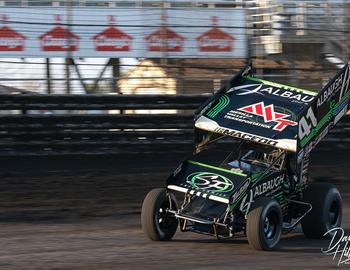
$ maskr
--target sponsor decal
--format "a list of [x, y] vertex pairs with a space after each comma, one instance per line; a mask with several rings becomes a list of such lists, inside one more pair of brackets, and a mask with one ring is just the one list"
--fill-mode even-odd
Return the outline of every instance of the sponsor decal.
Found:
[[42, 51], [78, 51], [78, 45], [80, 37], [75, 34], [68, 29], [60, 26], [61, 22], [61, 17], [57, 14], [55, 18], [57, 26], [45, 33], [39, 37], [40, 42]]
[[228, 93], [233, 92], [237, 92], [237, 95], [243, 95], [258, 94], [262, 95], [267, 94], [276, 96], [289, 99], [293, 101], [301, 102], [305, 103], [309, 103], [314, 100], [315, 96], [309, 95], [302, 93], [297, 93], [283, 89], [274, 87], [264, 84], [246, 84], [248, 85], [243, 85], [235, 87], [233, 87], [226, 92]]
[[145, 39], [147, 43], [148, 51], [155, 52], [161, 52], [165, 51], [170, 52], [179, 52], [183, 51], [184, 43], [185, 38], [179, 34], [173, 31], [168, 28], [164, 28], [166, 29], [161, 29], [157, 30], [149, 35], [145, 37]]
[[282, 187], [284, 181], [285, 175], [283, 174], [274, 178], [263, 183], [252, 188], [246, 196], [242, 199], [240, 207], [240, 211], [241, 211], [246, 214], [249, 212], [251, 206], [255, 199], [255, 198], [268, 193], [272, 191], [274, 191]]
[[174, 178], [182, 169], [182, 164], [180, 164], [175, 170], [173, 173]]
[[273, 190], [283, 184], [284, 176], [283, 174], [275, 178], [263, 183], [259, 185], [254, 188], [254, 198], [261, 195]]
[[346, 99], [344, 102], [335, 109], [335, 113], [336, 115], [334, 119], [334, 124], [336, 124], [346, 113], [348, 109], [347, 108], [348, 102], [349, 104], [349, 99]]
[[2, 21], [3, 25], [0, 29], [0, 51], [24, 51], [25, 47], [25, 43], [26, 37], [20, 33], [13, 29], [7, 26], [7, 19], [8, 19], [6, 15], [3, 15], [0, 17], [0, 21]]
[[318, 97], [317, 102], [317, 108], [321, 106], [333, 96], [340, 91], [339, 96], [339, 98], [337, 102], [340, 102], [345, 93], [349, 90], [349, 84], [350, 80], [349, 71], [349, 67], [347, 64], [347, 66], [344, 73], [343, 71], [334, 81], [329, 87], [324, 90], [322, 94]]
[[115, 17], [113, 16], [109, 16], [109, 20], [110, 26], [101, 32], [92, 37], [93, 42], [94, 40], [95, 50], [98, 51], [130, 51], [131, 49], [131, 45], [133, 38], [116, 27], [114, 25], [115, 21]]
[[207, 114], [207, 116], [213, 118], [221, 111], [230, 103], [230, 100], [228, 96], [227, 95], [223, 95], [218, 101], [218, 102]]
[[[331, 128], [331, 125], [333, 124], [329, 123], [315, 138], [304, 148], [306, 154], [309, 155], [310, 155], [311, 152], [316, 146], [328, 133]], [[317, 131], [318, 132], [320, 129], [317, 130]], [[315, 133], [316, 135], [316, 130]]]
[[188, 175], [186, 180], [192, 187], [210, 192], [222, 193], [231, 191], [234, 187], [234, 186], [231, 180], [226, 177], [219, 174], [207, 172], [196, 172], [189, 175]]
[[269, 129], [272, 127], [271, 125], [258, 122], [257, 121], [256, 119], [252, 119], [255, 117], [251, 114], [249, 114], [244, 112], [231, 110], [224, 116], [224, 118], [236, 121], [247, 124], [265, 128]]
[[209, 30], [196, 38], [198, 47], [200, 51], [205, 52], [229, 52], [233, 51], [234, 47], [234, 42], [235, 38], [218, 27], [218, 17], [213, 15], [212, 19], [213, 27]]
[[[69, 20], [67, 21], [65, 8], [63, 5], [52, 8], [47, 8], [39, 13], [33, 12], [33, 7], [27, 6], [19, 7], [2, 5], [0, 0], [0, 49], [1, 57], [64, 57], [63, 53], [69, 51], [74, 52], [74, 57], [104, 57], [111, 56], [119, 58], [126, 57], [157, 58], [161, 57], [178, 58], [187, 58], [191, 56], [195, 58], [245, 58], [247, 53], [246, 35], [243, 29], [246, 23], [245, 11], [241, 9], [211, 10], [209, 16], [207, 11], [203, 8], [182, 10], [175, 8], [168, 9], [166, 18], [162, 16], [163, 10], [159, 7], [150, 7], [126, 9], [121, 6], [113, 8], [82, 8], [78, 5], [73, 5], [72, 10], [74, 14], [74, 25], [69, 26]], [[117, 23], [106, 22], [107, 16], [117, 14]], [[45, 22], [33, 30], [33, 23], [40, 21]], [[55, 14], [60, 15], [62, 19], [60, 23], [54, 19]], [[88, 23], [89, 27], [76, 23], [83, 20]], [[17, 13], [21, 15], [22, 21], [18, 22]], [[45, 33], [42, 39], [37, 38]], [[193, 25], [189, 30], [187, 25]], [[108, 55], [111, 51], [114, 55]]]
[[231, 203], [235, 203], [238, 199], [240, 199], [242, 194], [246, 191], [249, 186], [251, 182], [251, 180], [249, 177], [240, 188], [232, 195], [231, 199]]
[[347, 110], [347, 109], [345, 106], [336, 116], [334, 120], [334, 124], [335, 124], [346, 114]]
[[265, 106], [264, 102], [260, 102], [258, 103], [257, 103], [240, 108], [237, 110], [242, 111], [251, 114], [263, 117], [265, 123], [273, 122], [277, 123], [273, 128], [273, 129], [278, 131], [282, 131], [288, 126], [296, 126], [298, 123], [294, 121], [286, 119], [286, 118], [292, 116], [287, 114], [275, 112], [274, 105], [272, 104]]
[[278, 141], [273, 140], [266, 138], [250, 134], [238, 131], [228, 129], [219, 127], [218, 127], [213, 131], [215, 132], [230, 136], [235, 137], [242, 139], [256, 142], [269, 145], [272, 146], [276, 146], [278, 143]]

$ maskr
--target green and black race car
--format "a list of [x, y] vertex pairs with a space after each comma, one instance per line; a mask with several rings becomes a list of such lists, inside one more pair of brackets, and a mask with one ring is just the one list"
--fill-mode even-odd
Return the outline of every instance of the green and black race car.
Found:
[[282, 233], [289, 233], [300, 221], [305, 235], [310, 238], [322, 238], [328, 230], [340, 226], [342, 218], [342, 201], [339, 191], [330, 183], [308, 182], [309, 155], [316, 145], [345, 114], [349, 108], [350, 88], [349, 64], [347, 64], [336, 75], [319, 93], [266, 81], [252, 76], [252, 68], [249, 64], [225, 86], [210, 98], [195, 114], [195, 145], [193, 153], [181, 163], [177, 169], [169, 176], [165, 187], [150, 191], [143, 202], [141, 218], [143, 230], [151, 240], [170, 240], [174, 235], [178, 227], [182, 230], [212, 235], [218, 238], [227, 238], [245, 234], [250, 245], [255, 249], [266, 250], [274, 249], [278, 243]]

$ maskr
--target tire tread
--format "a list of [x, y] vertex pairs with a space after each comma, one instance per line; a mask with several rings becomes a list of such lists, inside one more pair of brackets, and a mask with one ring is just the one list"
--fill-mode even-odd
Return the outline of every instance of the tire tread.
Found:
[[151, 240], [156, 241], [163, 241], [170, 240], [174, 235], [176, 231], [177, 223], [175, 229], [167, 233], [161, 235], [157, 229], [154, 222], [154, 212], [161, 204], [166, 198], [166, 188], [157, 188], [150, 191], [146, 196], [144, 200], [142, 205], [141, 216], [141, 225], [144, 232]]

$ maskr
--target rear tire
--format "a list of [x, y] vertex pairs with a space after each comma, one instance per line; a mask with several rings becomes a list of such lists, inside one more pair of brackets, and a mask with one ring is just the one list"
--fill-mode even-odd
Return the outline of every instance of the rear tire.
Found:
[[[311, 204], [313, 208], [310, 212], [301, 222], [302, 228], [304, 233], [306, 237], [319, 239], [324, 237], [324, 234], [331, 229], [337, 227], [341, 227], [342, 215], [342, 199], [340, 194], [337, 188], [331, 184], [328, 183], [314, 182], [305, 190], [304, 197], [304, 201]], [[330, 233], [328, 236], [332, 236]]]
[[167, 194], [166, 189], [162, 188], [158, 188], [150, 191], [145, 198], [143, 202], [141, 214], [141, 222], [142, 228], [144, 232], [151, 240], [158, 241], [164, 241], [169, 240], [173, 237], [176, 232], [178, 224], [178, 220], [172, 215], [165, 211], [170, 208], [170, 204], [169, 197], [171, 201], [171, 206], [172, 210], [177, 210], [177, 202], [175, 196], [170, 193], [168, 197]]
[[247, 216], [246, 232], [249, 244], [255, 249], [260, 250], [266, 250], [266, 251], [274, 249], [277, 245], [280, 239], [282, 230], [282, 213], [280, 205], [274, 200], [266, 197], [258, 198], [253, 206], [253, 210], [250, 211]]

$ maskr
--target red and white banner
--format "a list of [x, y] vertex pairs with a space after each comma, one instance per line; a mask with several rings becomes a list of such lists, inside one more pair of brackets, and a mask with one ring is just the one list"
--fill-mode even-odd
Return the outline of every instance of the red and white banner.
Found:
[[245, 13], [240, 9], [168, 9], [165, 17], [160, 9], [147, 9], [143, 8], [117, 9], [101, 8], [95, 9], [84, 7], [73, 9], [73, 16], [70, 27], [68, 26], [64, 8], [0, 8], [0, 57], [66, 57], [69, 53], [69, 57], [158, 57], [187, 58], [194, 57], [213, 58], [232, 57], [242, 58], [246, 56]]
[[17, 52], [23, 52], [25, 49], [25, 43], [26, 37], [22, 34], [11, 28], [7, 25], [7, 18], [6, 14], [1, 16], [1, 21], [2, 25], [0, 28], [0, 52], [2, 51]]

